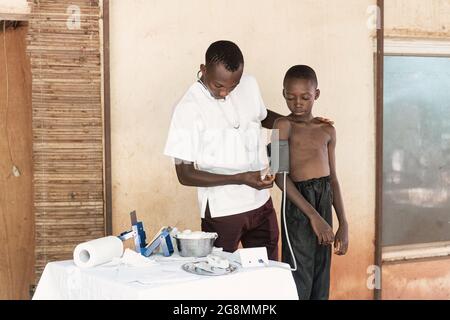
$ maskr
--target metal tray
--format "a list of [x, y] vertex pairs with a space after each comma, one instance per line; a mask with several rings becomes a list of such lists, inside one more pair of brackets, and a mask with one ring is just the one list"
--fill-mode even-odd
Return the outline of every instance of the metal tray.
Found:
[[234, 273], [238, 271], [238, 267], [235, 265], [230, 263], [229, 267], [225, 269], [221, 269], [220, 272], [210, 272], [198, 267], [198, 264], [203, 262], [199, 261], [197, 262], [192, 262], [186, 263], [182, 265], [182, 269], [187, 272], [199, 275], [212, 276], [217, 276], [226, 275]]

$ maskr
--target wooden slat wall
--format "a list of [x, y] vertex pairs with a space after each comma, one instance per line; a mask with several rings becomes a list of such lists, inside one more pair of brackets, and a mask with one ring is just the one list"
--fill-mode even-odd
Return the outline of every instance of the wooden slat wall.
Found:
[[[34, 207], [36, 223], [36, 276], [38, 280], [47, 262], [57, 260], [72, 259], [73, 248], [80, 242], [104, 236], [103, 157], [103, 128], [101, 94], [101, 50], [99, 30], [100, 7], [99, 0], [34, 0], [32, 4], [32, 11], [29, 23], [28, 44], [32, 73], [33, 150], [34, 172]], [[68, 28], [67, 21], [71, 16], [66, 11], [71, 4], [80, 7], [80, 29], [72, 30]]]

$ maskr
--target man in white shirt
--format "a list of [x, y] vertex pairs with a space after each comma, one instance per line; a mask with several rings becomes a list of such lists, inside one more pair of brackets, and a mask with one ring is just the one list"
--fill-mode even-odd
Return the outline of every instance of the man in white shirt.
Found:
[[215, 247], [222, 247], [225, 251], [234, 252], [238, 247], [240, 241], [244, 247], [267, 247], [269, 259], [278, 260], [278, 243], [279, 233], [276, 215], [268, 189], [273, 186], [273, 176], [267, 176], [262, 180], [262, 172], [268, 165], [264, 142], [261, 138], [261, 121], [270, 121], [269, 128], [280, 115], [271, 112], [270, 118], [261, 97], [257, 82], [253, 77], [243, 74], [244, 60], [241, 52], [237, 45], [229, 41], [217, 41], [210, 45], [206, 53], [205, 63], [200, 66], [202, 75], [188, 90], [175, 107], [164, 153], [176, 159], [175, 163], [177, 175], [181, 184], [198, 187], [198, 198], [202, 220], [202, 230], [208, 232], [217, 232], [219, 236], [215, 243]]

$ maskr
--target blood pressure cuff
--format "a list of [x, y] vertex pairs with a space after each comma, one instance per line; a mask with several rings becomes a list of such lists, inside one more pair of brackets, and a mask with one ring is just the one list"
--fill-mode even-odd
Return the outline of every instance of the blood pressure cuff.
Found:
[[285, 172], [289, 172], [289, 140], [275, 140], [267, 145], [267, 151], [270, 161], [270, 169], [273, 174], [278, 173]]

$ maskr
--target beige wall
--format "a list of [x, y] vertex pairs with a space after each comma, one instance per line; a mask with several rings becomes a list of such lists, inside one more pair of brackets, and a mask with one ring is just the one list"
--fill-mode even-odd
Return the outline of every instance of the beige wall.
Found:
[[[367, 6], [374, 4], [376, 0], [352, 0], [344, 1], [314, 0], [291, 1], [261, 0], [244, 1], [234, 0], [218, 2], [204, 0], [178, 1], [136, 0], [111, 0], [111, 55], [113, 230], [116, 234], [129, 228], [128, 212], [135, 208], [150, 237], [163, 225], [174, 225], [180, 228], [200, 229], [200, 222], [195, 189], [182, 186], [178, 183], [172, 162], [162, 154], [173, 105], [195, 79], [206, 49], [211, 42], [220, 39], [232, 39], [242, 48], [246, 62], [245, 71], [257, 77], [266, 105], [273, 110], [286, 114], [287, 109], [281, 95], [282, 78], [288, 67], [295, 64], [308, 64], [316, 69], [322, 94], [315, 106], [314, 114], [333, 118], [338, 133], [337, 166], [350, 227], [350, 248], [347, 256], [334, 258], [332, 274], [332, 298], [372, 298], [372, 292], [366, 288], [366, 269], [374, 260], [374, 184], [375, 179], [374, 134], [374, 81], [371, 31], [367, 27]], [[280, 192], [274, 188], [273, 194], [278, 210], [280, 201]]]
[[420, 0], [387, 0], [385, 3], [385, 36], [391, 36], [429, 38], [450, 38], [450, 0], [430, 0], [426, 1]]
[[[424, 260], [383, 264], [382, 273], [382, 299], [450, 299], [450, 259], [431, 258]], [[398, 37], [411, 39], [426, 38], [432, 38], [450, 41], [450, 0], [435, 0], [431, 1], [411, 0], [390, 0], [385, 2], [385, 37]]]

